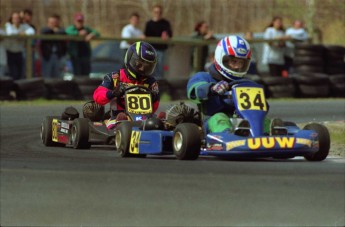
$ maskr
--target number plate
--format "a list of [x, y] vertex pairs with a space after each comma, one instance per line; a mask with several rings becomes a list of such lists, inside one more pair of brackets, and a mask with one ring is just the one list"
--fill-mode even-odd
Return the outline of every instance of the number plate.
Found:
[[52, 141], [57, 142], [58, 142], [58, 121], [57, 119], [53, 119], [52, 122]]
[[237, 102], [238, 104], [238, 108], [240, 111], [247, 110], [254, 110], [267, 111], [267, 107], [263, 88], [243, 87], [239, 87], [235, 88]]
[[148, 114], [152, 113], [152, 109], [151, 98], [150, 94], [134, 94], [128, 93], [130, 94], [126, 94], [126, 101], [127, 111], [128, 113], [137, 114]]

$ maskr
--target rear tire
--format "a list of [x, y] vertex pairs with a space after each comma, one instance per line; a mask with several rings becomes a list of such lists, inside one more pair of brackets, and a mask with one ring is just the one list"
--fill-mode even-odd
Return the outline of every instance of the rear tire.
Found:
[[309, 124], [308, 124], [302, 129], [307, 130], [313, 130], [318, 133], [319, 144], [319, 148], [317, 152], [315, 153], [311, 153], [304, 156], [305, 159], [309, 161], [320, 161], [324, 160], [328, 156], [330, 147], [330, 136], [327, 128], [323, 125], [315, 123], [311, 123]]
[[58, 117], [48, 116], [46, 117], [45, 117], [41, 125], [41, 129], [40, 136], [42, 141], [45, 146], [50, 147], [54, 147], [65, 146], [65, 144], [59, 143], [52, 141], [52, 120]]
[[195, 124], [191, 123], [183, 123], [177, 125], [174, 131], [173, 142], [173, 150], [175, 155], [177, 159], [182, 160], [193, 160], [197, 159], [200, 153], [201, 145], [201, 139], [199, 127]]
[[88, 149], [91, 147], [91, 143], [89, 141], [89, 119], [83, 118], [78, 118], [74, 119], [71, 131], [71, 140], [73, 148], [78, 149]]

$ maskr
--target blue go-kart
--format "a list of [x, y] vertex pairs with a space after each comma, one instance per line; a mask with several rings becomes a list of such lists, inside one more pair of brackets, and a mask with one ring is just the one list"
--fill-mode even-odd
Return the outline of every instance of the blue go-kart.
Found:
[[[202, 116], [195, 110], [183, 104], [174, 106], [167, 111], [166, 119], [160, 119], [153, 117], [149, 100], [151, 95], [142, 93], [136, 96], [134, 90], [126, 99], [127, 113], [134, 119], [146, 119], [137, 123], [133, 121], [126, 121], [119, 124], [115, 130], [115, 145], [122, 157], [142, 157], [148, 155], [175, 155], [178, 160], [195, 160], [201, 155], [225, 157], [240, 157], [263, 158], [269, 157], [285, 159], [301, 156], [310, 161], [322, 161], [327, 157], [330, 147], [330, 136], [326, 127], [317, 123], [309, 123], [302, 130], [294, 122], [283, 122], [280, 126], [273, 127], [270, 134], [264, 133], [264, 119], [268, 112], [263, 86], [249, 80], [239, 80], [228, 84], [233, 88], [224, 98], [224, 102], [234, 102], [237, 118], [229, 118], [233, 122], [246, 122], [246, 124], [239, 123], [232, 132], [212, 133], [207, 133], [202, 124]], [[232, 117], [234, 113], [229, 113]]]

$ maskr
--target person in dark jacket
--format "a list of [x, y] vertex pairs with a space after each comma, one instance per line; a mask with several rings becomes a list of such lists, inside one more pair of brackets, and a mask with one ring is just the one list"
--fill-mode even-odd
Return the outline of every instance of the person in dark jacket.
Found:
[[74, 24], [66, 28], [67, 35], [78, 36], [84, 37], [84, 41], [70, 41], [68, 45], [68, 52], [71, 58], [73, 68], [74, 76], [89, 76], [91, 69], [91, 51], [90, 40], [101, 35], [97, 31], [89, 27], [84, 25], [84, 15], [81, 13], [76, 13], [74, 16]]
[[[56, 40], [42, 40], [40, 44], [40, 48], [42, 57], [42, 76], [45, 78], [61, 78], [63, 70], [63, 59], [66, 54], [66, 41]], [[42, 28], [41, 34], [50, 35], [62, 35], [66, 34], [64, 30], [60, 25], [60, 15], [53, 15], [48, 18], [47, 27]]]
[[[161, 5], [155, 5], [152, 10], [153, 16], [151, 20], [147, 21], [144, 33], [146, 37], [161, 37], [162, 40], [166, 40], [172, 37], [173, 33], [171, 27], [170, 22], [162, 17], [163, 11], [163, 9]], [[166, 50], [169, 46], [165, 44], [152, 44], [155, 49], [156, 49], [158, 57], [158, 63], [156, 69], [154, 73], [154, 77], [157, 79], [162, 78], [163, 76], [164, 55]]]

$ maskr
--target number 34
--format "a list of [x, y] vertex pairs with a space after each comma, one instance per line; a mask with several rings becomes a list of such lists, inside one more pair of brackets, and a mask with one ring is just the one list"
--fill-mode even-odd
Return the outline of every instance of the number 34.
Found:
[[243, 91], [242, 88], [240, 91], [236, 91], [238, 92], [237, 97], [240, 111], [241, 110], [260, 110], [265, 111], [267, 110], [265, 100], [264, 94], [262, 89], [256, 90], [258, 89], [251, 89], [247, 91]]

